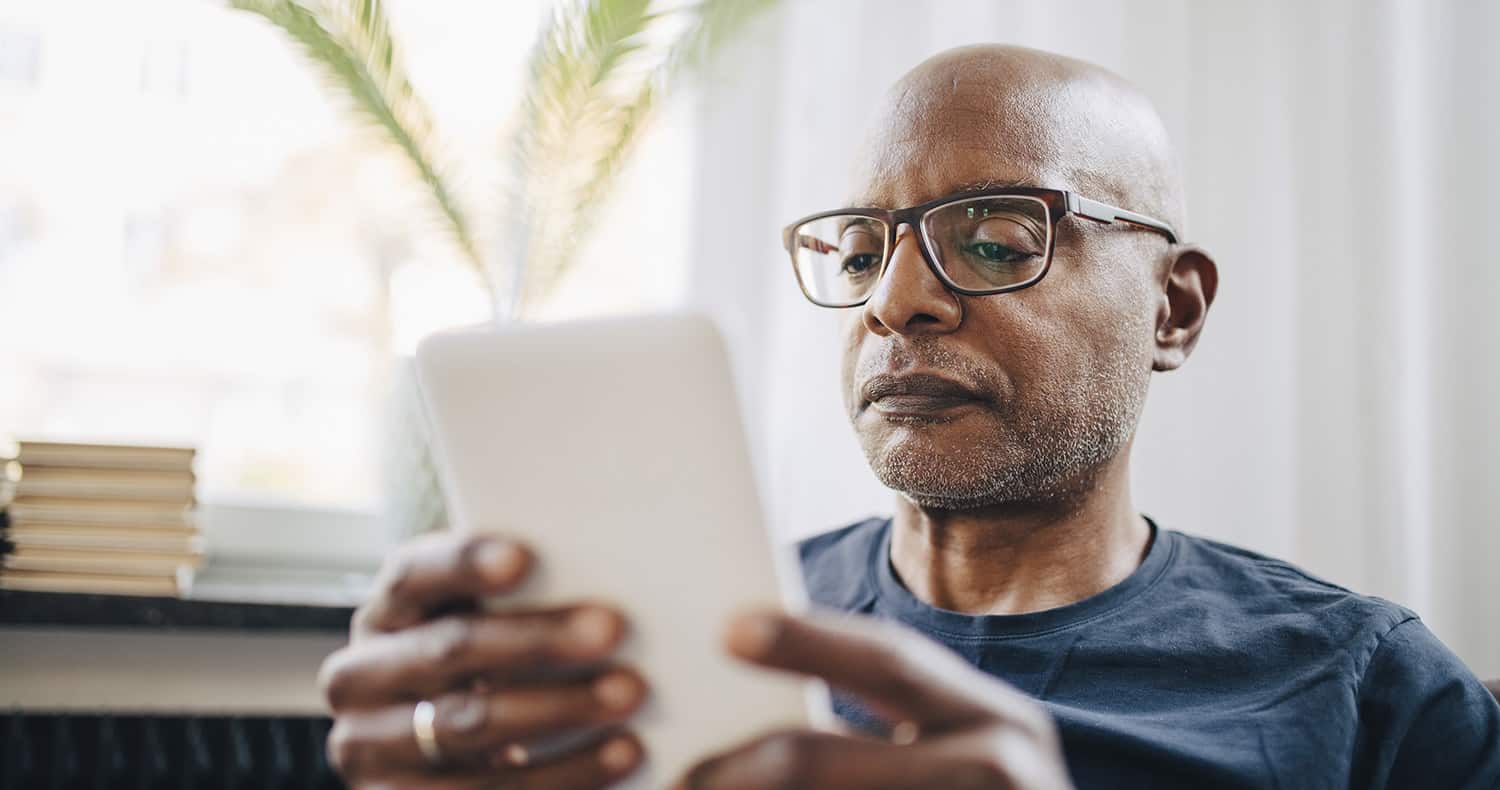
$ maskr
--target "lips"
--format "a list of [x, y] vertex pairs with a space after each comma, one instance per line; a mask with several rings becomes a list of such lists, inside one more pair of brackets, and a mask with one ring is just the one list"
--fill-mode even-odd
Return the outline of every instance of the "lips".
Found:
[[983, 394], [955, 380], [932, 374], [912, 374], [899, 375], [879, 374], [868, 378], [862, 388], [862, 399], [872, 407], [889, 416], [932, 417], [962, 406], [977, 404], [985, 400]]

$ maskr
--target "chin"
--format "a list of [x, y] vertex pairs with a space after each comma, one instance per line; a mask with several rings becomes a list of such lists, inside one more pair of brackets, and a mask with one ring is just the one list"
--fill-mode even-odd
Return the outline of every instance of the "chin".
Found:
[[897, 452], [870, 458], [872, 470], [881, 483], [918, 507], [933, 510], [965, 510], [1002, 504], [1013, 499], [1016, 492], [1006, 490], [1005, 486], [996, 486], [997, 481], [969, 475], [945, 465], [929, 463], [927, 458], [917, 458]]
[[1061, 452], [990, 425], [987, 430], [957, 422], [918, 424], [893, 424], [877, 421], [858, 425], [860, 440], [871, 468], [881, 483], [923, 509], [965, 510], [1011, 504], [1039, 505], [1073, 500], [1098, 470], [1098, 460]]
[[871, 469], [883, 484], [924, 507], [971, 507], [991, 504], [1004, 499], [1006, 470], [1017, 467], [1016, 453], [992, 441], [975, 441], [984, 434], [951, 423], [904, 422], [891, 425], [883, 421], [876, 427], [860, 433], [861, 442]]
[[922, 511], [931, 512], [945, 511], [953, 513], [986, 509], [996, 509], [1018, 503], [996, 496], [977, 499], [954, 499], [919, 493], [897, 492], [914, 507]]

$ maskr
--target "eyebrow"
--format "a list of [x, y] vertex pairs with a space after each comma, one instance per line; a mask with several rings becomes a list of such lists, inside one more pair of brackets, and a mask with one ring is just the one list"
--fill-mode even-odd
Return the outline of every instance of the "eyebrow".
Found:
[[1014, 188], [1026, 188], [1037, 187], [1036, 183], [1026, 180], [1002, 179], [987, 179], [983, 180], [963, 183], [950, 190], [947, 194], [982, 191], [991, 189]]
[[[1040, 186], [1033, 181], [1022, 179], [983, 179], [961, 183], [944, 192], [938, 196], [955, 195], [994, 189], [1019, 188], [1031, 188]], [[853, 200], [845, 203], [846, 206], [868, 206], [882, 208], [891, 208], [888, 206], [878, 205], [874, 202]]]

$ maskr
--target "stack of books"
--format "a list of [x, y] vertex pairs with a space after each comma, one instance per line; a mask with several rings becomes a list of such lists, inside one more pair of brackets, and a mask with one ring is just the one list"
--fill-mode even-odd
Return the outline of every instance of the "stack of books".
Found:
[[0, 503], [5, 506], [0, 525], [0, 589], [169, 596], [182, 595], [203, 558], [202, 539], [195, 522], [195, 484], [193, 448], [23, 441], [0, 445], [0, 463], [8, 482], [0, 487]]

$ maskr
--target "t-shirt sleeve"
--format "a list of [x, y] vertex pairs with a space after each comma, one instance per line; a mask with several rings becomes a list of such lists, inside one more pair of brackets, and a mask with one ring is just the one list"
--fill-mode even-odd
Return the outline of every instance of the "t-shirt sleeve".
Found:
[[1357, 758], [1354, 786], [1376, 788], [1500, 788], [1500, 706], [1477, 677], [1415, 616], [1393, 627], [1378, 644], [1359, 686], [1362, 759]]

